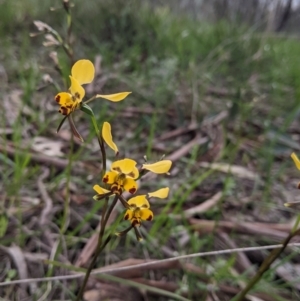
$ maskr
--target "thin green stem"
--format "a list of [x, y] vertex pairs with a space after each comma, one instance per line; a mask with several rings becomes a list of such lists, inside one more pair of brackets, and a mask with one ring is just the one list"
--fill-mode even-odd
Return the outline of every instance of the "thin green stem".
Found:
[[101, 178], [102, 178], [106, 171], [106, 153], [103, 139], [98, 126], [94, 115], [91, 115], [91, 118], [94, 128], [95, 129], [98, 141], [101, 152], [102, 158], [102, 165]]
[[112, 203], [107, 211], [105, 218], [104, 225], [106, 225], [110, 216], [110, 215], [112, 212], [112, 211], [116, 204], [119, 198], [118, 199], [118, 195], [115, 195], [114, 199]]
[[104, 220], [105, 222], [105, 216], [107, 208], [108, 202], [108, 198], [106, 198], [102, 212], [101, 223], [101, 225], [99, 233], [97, 247], [93, 258], [86, 272], [84, 280], [76, 299], [76, 301], [77, 301], [81, 300], [85, 288], [91, 272], [95, 264], [100, 251], [101, 253], [101, 248], [105, 227]]
[[243, 301], [247, 294], [255, 285], [255, 284], [259, 282], [265, 272], [269, 269], [271, 265], [280, 255], [285, 249], [292, 238], [300, 234], [300, 229], [291, 232], [287, 237], [282, 244], [282, 247], [278, 249], [274, 249], [269, 255], [263, 262], [257, 272], [255, 276], [254, 276], [243, 290], [230, 301]]
[[98, 137], [100, 135], [100, 131], [98, 126], [97, 123], [97, 122], [94, 115], [91, 116], [91, 117], [93, 125], [97, 135]]
[[[108, 210], [107, 211], [108, 203], [108, 197], [105, 198], [105, 203], [102, 211], [101, 226], [99, 233], [97, 247], [93, 258], [87, 270], [83, 283], [77, 296], [76, 301], [78, 301], [82, 298], [83, 294], [85, 288], [91, 272], [96, 262], [97, 258], [110, 239], [111, 236], [109, 236], [109, 239], [104, 242], [102, 246], [102, 243], [106, 224], [114, 206], [116, 204], [118, 197], [116, 196], [113, 203], [112, 204]], [[94, 127], [97, 137], [101, 152], [102, 158], [102, 165], [101, 178], [102, 178], [106, 171], [106, 153], [103, 139], [96, 121], [94, 114], [93, 114], [89, 116], [91, 116], [92, 123]]]
[[136, 227], [138, 226], [135, 226], [133, 227], [136, 235], [136, 237], [138, 241], [142, 241], [143, 239], [143, 238], [138, 228]]
[[108, 209], [107, 211], [108, 203], [108, 198], [105, 199], [105, 202], [104, 207], [102, 212], [101, 225], [100, 231], [99, 233], [97, 247], [93, 258], [86, 272], [84, 280], [76, 299], [76, 301], [78, 301], [82, 298], [83, 294], [85, 288], [91, 272], [94, 266], [99, 255], [103, 250], [107, 244], [110, 240], [112, 236], [110, 234], [102, 244], [105, 228], [108, 221], [110, 215], [113, 209], [117, 202], [118, 198], [117, 194], [112, 203]]
[[95, 97], [97, 96], [93, 96], [93, 97], [83, 102], [85, 104], [87, 104], [97, 98]]
[[131, 224], [129, 227], [122, 231], [115, 233], [118, 237], [120, 237], [126, 235], [133, 227]]
[[130, 209], [130, 205], [128, 203], [122, 195], [118, 195], [118, 197], [122, 204], [126, 209]]
[[296, 221], [293, 227], [292, 232], [293, 233], [297, 230], [300, 222], [300, 214], [298, 214]]
[[75, 64], [74, 63], [74, 55], [73, 50], [71, 46], [71, 42], [72, 24], [72, 17], [70, 9], [70, 4], [68, 0], [63, 0], [63, 4], [65, 11], [66, 9], [67, 17], [67, 37], [65, 45], [63, 45], [64, 48], [66, 53], [69, 57], [71, 65]]

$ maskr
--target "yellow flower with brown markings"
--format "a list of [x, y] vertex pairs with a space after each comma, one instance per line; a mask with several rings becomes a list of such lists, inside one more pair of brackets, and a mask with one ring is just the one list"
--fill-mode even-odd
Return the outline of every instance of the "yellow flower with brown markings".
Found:
[[151, 221], [153, 218], [153, 212], [149, 209], [150, 205], [147, 199], [146, 200], [146, 195], [141, 195], [130, 199], [128, 202], [129, 206], [130, 204], [130, 209], [126, 210], [124, 217], [125, 220], [130, 220], [132, 226], [140, 226], [142, 220]]
[[116, 161], [112, 163], [111, 167], [111, 171], [106, 172], [101, 180], [106, 184], [110, 184], [110, 189], [108, 190], [103, 188], [96, 184], [93, 188], [99, 195], [106, 193], [104, 192], [110, 191], [115, 194], [121, 194], [125, 190], [133, 194], [135, 193], [138, 187], [136, 180], [139, 176], [139, 172], [135, 165], [137, 164], [134, 160], [125, 158], [126, 159]]
[[74, 64], [72, 68], [70, 77], [71, 85], [68, 92], [61, 92], [56, 95], [55, 98], [56, 101], [60, 106], [59, 112], [63, 115], [68, 115], [78, 108], [82, 101], [85, 95], [85, 91], [82, 85], [87, 84], [92, 82], [94, 78], [95, 70], [94, 66], [91, 61], [87, 60], [79, 60]]
[[[124, 217], [125, 220], [130, 220], [131, 224], [133, 227], [142, 225], [141, 224], [141, 220], [150, 221], [152, 220], [154, 216], [153, 212], [149, 209], [150, 205], [146, 195], [141, 195], [131, 198], [128, 202], [129, 207], [130, 205], [130, 209], [126, 210]], [[169, 188], [167, 187], [158, 190], [154, 192], [148, 194], [148, 197], [157, 197], [162, 199], [167, 197], [169, 192]]]
[[[71, 85], [68, 92], [61, 92], [56, 95], [55, 98], [56, 101], [60, 106], [59, 112], [63, 115], [67, 116], [80, 107], [80, 106], [85, 95], [85, 90], [82, 85], [90, 83], [93, 81], [95, 74], [95, 69], [93, 64], [91, 61], [82, 59], [84, 60], [78, 60], [73, 66], [71, 70], [71, 75], [69, 76], [71, 83]], [[117, 102], [122, 100], [128, 96], [132, 92], [121, 92], [119, 93], [106, 95], [98, 94], [93, 98], [103, 98], [109, 100], [113, 102]]]

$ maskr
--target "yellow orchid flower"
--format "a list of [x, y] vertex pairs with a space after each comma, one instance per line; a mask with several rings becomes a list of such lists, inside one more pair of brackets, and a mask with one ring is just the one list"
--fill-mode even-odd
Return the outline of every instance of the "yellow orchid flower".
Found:
[[[129, 159], [124, 159], [113, 162], [111, 167], [111, 171], [105, 173], [102, 179], [104, 183], [111, 185], [109, 191], [97, 185], [94, 186], [94, 190], [98, 193], [98, 197], [102, 195], [107, 194], [110, 190], [114, 194], [122, 194], [123, 190], [125, 190], [133, 194], [135, 193], [138, 187], [136, 180], [139, 176], [139, 172], [136, 166], [136, 161]], [[144, 164], [141, 168], [159, 174], [168, 172], [173, 162], [169, 160], [164, 160], [151, 164]], [[163, 198], [167, 197], [169, 191], [168, 187], [159, 190], [155, 192], [147, 194], [150, 197], [154, 197]], [[104, 140], [110, 145], [115, 145], [112, 140], [110, 129], [110, 125], [108, 124], [103, 126], [108, 128], [105, 129], [110, 133], [102, 133], [103, 137], [107, 136]], [[97, 196], [93, 197], [97, 199]]]
[[[135, 193], [138, 187], [136, 180], [139, 176], [139, 172], [135, 165], [137, 164], [134, 160], [125, 158], [126, 159], [116, 161], [112, 163], [111, 167], [111, 171], [105, 173], [103, 177], [103, 182], [110, 185], [110, 191], [115, 194], [122, 194], [123, 190], [125, 190], [133, 194]], [[98, 189], [104, 190], [98, 185], [94, 186], [94, 190], [102, 192]]]
[[124, 217], [125, 220], [130, 220], [132, 226], [139, 226], [141, 225], [141, 221], [144, 220], [151, 221], [153, 218], [153, 212], [149, 209], [150, 205], [147, 199], [146, 200], [146, 195], [141, 195], [130, 199], [128, 202], [130, 209], [126, 210]]
[[[124, 217], [125, 220], [130, 220], [131, 224], [133, 227], [142, 225], [141, 224], [142, 219], [143, 220], [150, 221], [152, 220], [154, 216], [153, 212], [149, 209], [150, 205], [146, 197], [146, 195], [142, 195], [131, 198], [128, 202], [128, 205], [131, 207], [125, 212]], [[169, 188], [167, 187], [158, 190], [154, 192], [148, 193], [148, 197], [152, 197], [165, 198], [167, 197], [169, 192]]]
[[95, 70], [94, 66], [92, 62], [88, 60], [78, 60], [73, 66], [71, 70], [71, 76], [70, 76], [71, 85], [68, 92], [62, 92], [58, 93], [55, 97], [56, 102], [61, 106], [59, 112], [63, 115], [68, 115], [78, 108], [82, 101], [85, 95], [85, 91], [82, 85], [87, 84], [92, 82], [94, 78]]
[[[67, 116], [77, 109], [80, 105], [85, 95], [85, 91], [82, 85], [90, 83], [94, 80], [95, 70], [93, 63], [91, 61], [82, 59], [78, 61], [74, 64], [72, 68], [70, 77], [71, 85], [68, 92], [61, 92], [56, 95], [55, 98], [56, 101], [60, 106], [59, 112], [63, 115]], [[119, 93], [106, 95], [98, 94], [93, 98], [103, 98], [109, 100], [113, 102], [117, 102], [122, 100], [126, 98], [131, 92], [121, 92]]]
[[172, 161], [170, 160], [164, 160], [151, 164], [143, 164], [141, 168], [152, 172], [158, 174], [168, 173], [172, 165]]

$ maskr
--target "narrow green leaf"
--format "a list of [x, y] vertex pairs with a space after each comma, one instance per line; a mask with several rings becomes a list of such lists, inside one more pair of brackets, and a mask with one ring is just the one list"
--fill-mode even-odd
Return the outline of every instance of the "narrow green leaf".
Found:
[[68, 116], [64, 116], [64, 117], [61, 121], [58, 127], [56, 132], [58, 133], [63, 124]]
[[91, 107], [86, 104], [82, 104], [80, 108], [80, 110], [81, 110], [85, 113], [92, 117], [94, 116], [94, 114], [91, 108]]

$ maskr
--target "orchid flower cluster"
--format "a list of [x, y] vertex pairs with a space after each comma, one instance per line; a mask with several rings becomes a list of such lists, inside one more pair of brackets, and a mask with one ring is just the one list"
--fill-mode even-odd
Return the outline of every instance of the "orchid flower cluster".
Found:
[[[93, 81], [95, 74], [95, 70], [94, 66], [92, 62], [88, 60], [78, 60], [73, 66], [71, 70], [71, 75], [69, 76], [71, 84], [68, 92], [59, 92], [55, 97], [55, 101], [60, 105], [59, 113], [65, 116], [59, 126], [57, 132], [64, 122], [67, 117], [70, 123], [71, 129], [74, 135], [78, 138], [83, 141], [82, 137], [78, 132], [74, 124], [72, 117], [72, 113], [78, 109], [80, 109], [88, 114], [92, 117], [94, 117], [93, 110], [86, 104], [97, 98], [103, 98], [113, 102], [118, 102], [126, 98], [131, 92], [125, 92], [107, 95], [97, 94], [93, 97], [87, 101], [83, 102], [83, 98], [85, 97], [85, 90], [82, 85], [91, 83]], [[96, 128], [97, 133], [99, 128]]]
[[125, 230], [116, 234], [119, 236], [126, 234], [129, 230], [134, 229], [138, 240], [143, 240], [138, 228], [141, 224], [142, 220], [149, 221], [153, 220], [153, 213], [150, 209], [149, 199], [154, 197], [162, 199], [167, 197], [169, 192], [169, 188], [165, 187], [145, 195], [140, 195], [130, 198], [127, 202], [122, 193], [126, 191], [134, 195], [138, 188], [137, 178], [139, 180], [140, 175], [146, 172], [150, 171], [157, 174], [167, 173], [171, 166], [172, 162], [169, 160], [160, 161], [153, 164], [143, 164], [139, 170], [136, 166], [137, 162], [128, 158], [116, 161], [111, 164], [111, 170], [105, 173], [101, 181], [110, 188], [106, 189], [96, 184], [93, 188], [97, 193], [94, 197], [95, 201], [115, 194], [115, 198], [119, 200], [126, 210], [123, 218], [130, 221], [131, 225]]
[[[154, 215], [150, 208], [149, 199], [154, 197], [162, 199], [167, 197], [169, 192], [169, 188], [165, 187], [145, 195], [138, 195], [131, 198], [127, 201], [122, 193], [126, 192], [133, 196], [138, 190], [138, 180], [148, 172], [152, 172], [156, 174], [164, 174], [169, 172], [172, 164], [171, 160], [163, 160], [150, 164], [146, 163], [137, 168], [137, 162], [129, 158], [125, 158], [120, 160], [114, 161], [111, 165], [110, 171], [106, 171], [106, 162], [103, 162], [103, 168], [102, 187], [98, 184], [93, 187], [97, 194], [93, 197], [95, 201], [107, 199], [111, 196], [115, 195], [115, 202], [119, 199], [125, 210], [124, 219], [130, 221], [130, 226], [122, 232], [115, 233], [119, 236], [125, 235], [129, 230], [134, 229], [137, 239], [142, 240], [141, 234], [138, 228], [141, 226], [142, 221], [151, 221]], [[79, 109], [91, 116], [98, 138], [102, 155], [102, 160], [106, 160], [104, 143], [109, 147], [118, 155], [119, 151], [117, 146], [113, 140], [110, 123], [104, 121], [100, 132], [95, 119], [92, 109], [86, 104], [97, 98], [103, 98], [113, 102], [118, 102], [126, 98], [132, 92], [123, 92], [107, 95], [98, 94], [84, 102], [85, 90], [82, 85], [90, 83], [94, 80], [95, 68], [91, 61], [87, 60], [79, 60], [73, 66], [71, 70], [70, 80], [71, 84], [68, 92], [60, 92], [55, 96], [55, 100], [60, 107], [59, 111], [64, 117], [58, 128], [58, 131], [67, 117], [73, 133], [79, 140], [83, 140], [75, 126], [72, 118], [72, 114]]]

